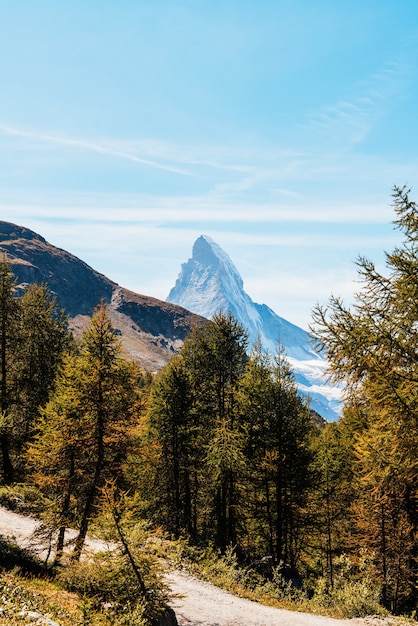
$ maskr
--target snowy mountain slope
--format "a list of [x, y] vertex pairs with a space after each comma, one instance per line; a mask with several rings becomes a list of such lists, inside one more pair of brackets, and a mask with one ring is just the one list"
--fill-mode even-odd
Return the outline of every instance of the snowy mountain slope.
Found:
[[181, 306], [208, 319], [221, 310], [229, 311], [242, 323], [249, 333], [250, 346], [260, 339], [263, 346], [273, 354], [277, 352], [278, 342], [282, 345], [294, 372], [299, 389], [311, 398], [311, 407], [328, 420], [337, 420], [340, 406], [340, 390], [327, 384], [325, 376], [326, 362], [324, 358], [313, 350], [308, 333], [302, 329], [280, 317], [266, 305], [254, 303], [244, 289], [242, 278], [228, 255], [210, 237], [202, 235], [195, 241], [192, 252], [192, 258], [182, 265], [177, 281], [168, 296], [167, 301]]

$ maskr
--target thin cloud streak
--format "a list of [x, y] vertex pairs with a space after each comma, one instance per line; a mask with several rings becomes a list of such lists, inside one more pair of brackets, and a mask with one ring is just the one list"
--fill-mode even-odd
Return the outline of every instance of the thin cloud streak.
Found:
[[379, 204], [362, 204], [350, 203], [338, 204], [338, 212], [333, 204], [327, 207], [311, 205], [307, 210], [304, 206], [276, 204], [225, 204], [213, 203], [204, 198], [170, 198], [154, 199], [152, 203], [138, 199], [138, 203], [136, 207], [110, 206], [92, 206], [87, 204], [46, 206], [41, 204], [24, 204], [0, 203], [0, 207], [3, 215], [15, 216], [20, 219], [36, 217], [39, 221], [49, 219], [63, 223], [76, 221], [82, 224], [134, 225], [139, 224], [175, 224], [180, 226], [190, 223], [194, 224], [213, 223], [228, 223], [251, 224], [263, 222], [272, 224], [293, 223], [319, 224], [323, 223], [344, 224], [385, 224], [393, 218], [392, 210]]
[[173, 173], [180, 174], [184, 176], [196, 176], [193, 173], [177, 167], [164, 164], [137, 156], [133, 154], [119, 150], [96, 143], [89, 142], [84, 140], [70, 138], [54, 135], [40, 133], [28, 131], [5, 125], [0, 125], [0, 131], [5, 134], [22, 137], [65, 146], [80, 148], [102, 154], [131, 161], [137, 163], [158, 169]]

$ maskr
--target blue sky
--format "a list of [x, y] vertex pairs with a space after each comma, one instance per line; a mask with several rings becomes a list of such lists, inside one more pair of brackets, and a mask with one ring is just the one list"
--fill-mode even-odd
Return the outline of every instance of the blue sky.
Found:
[[315, 302], [325, 303], [332, 292], [350, 302], [357, 285], [354, 260], [361, 253], [382, 265], [385, 250], [390, 251], [401, 239], [392, 224], [391, 194], [394, 184], [412, 186], [412, 198], [418, 200], [418, 3], [414, 0], [369, 0], [342, 2], [319, 0], [116, 0], [0, 0], [0, 219], [30, 227], [53, 244], [70, 251], [123, 286], [165, 300], [198, 235], [208, 234], [229, 254], [244, 279], [245, 289], [256, 302], [267, 304], [287, 320], [307, 328]]

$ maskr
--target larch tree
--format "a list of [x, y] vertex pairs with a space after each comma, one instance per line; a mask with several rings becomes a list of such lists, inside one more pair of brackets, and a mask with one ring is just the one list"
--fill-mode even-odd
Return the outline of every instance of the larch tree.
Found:
[[340, 424], [333, 422], [327, 424], [317, 432], [312, 441], [313, 458], [312, 463], [313, 483], [309, 493], [309, 508], [311, 515], [311, 543], [310, 555], [317, 563], [318, 574], [326, 577], [329, 587], [334, 588], [334, 564], [335, 558], [351, 547], [352, 539], [350, 532], [351, 528], [351, 508], [355, 495], [353, 471], [354, 454], [352, 448], [352, 441], [346, 441], [343, 429]]
[[135, 364], [128, 362], [120, 356], [120, 344], [114, 332], [105, 305], [100, 305], [93, 316], [90, 325], [83, 334], [81, 356], [81, 376], [84, 412], [83, 417], [88, 425], [90, 435], [86, 442], [89, 455], [84, 500], [82, 508], [78, 535], [75, 541], [74, 558], [79, 558], [82, 550], [90, 521], [95, 511], [100, 490], [106, 479], [111, 479], [122, 474], [121, 470], [128, 451], [130, 429], [138, 418], [141, 403], [138, 388], [139, 371]]
[[15, 419], [20, 421], [21, 429], [20, 439], [24, 442], [30, 436], [33, 422], [38, 417], [39, 409], [45, 405], [53, 388], [57, 371], [61, 363], [64, 353], [68, 351], [72, 343], [72, 336], [68, 329], [68, 318], [58, 307], [56, 299], [45, 286], [32, 283], [27, 289], [19, 300], [20, 313], [19, 320], [19, 348], [16, 355], [17, 365], [17, 398], [18, 410]]
[[160, 447], [161, 456], [156, 465], [160, 487], [159, 491], [160, 519], [174, 533], [185, 532], [193, 539], [201, 539], [212, 541], [223, 551], [229, 545], [237, 545], [237, 513], [239, 506], [239, 476], [243, 466], [241, 426], [237, 420], [237, 396], [240, 378], [244, 371], [246, 359], [247, 335], [243, 328], [231, 314], [218, 313], [204, 328], [194, 330], [185, 342], [179, 357], [175, 357], [163, 370], [155, 383], [150, 404], [149, 425]]
[[55, 561], [59, 562], [63, 554], [66, 528], [77, 528], [78, 522], [79, 500], [84, 484], [86, 441], [89, 434], [86, 430], [86, 425], [83, 419], [83, 395], [79, 393], [82, 386], [80, 378], [80, 357], [75, 354], [66, 356], [57, 375], [55, 391], [51, 399], [41, 411], [40, 417], [36, 424], [35, 435], [26, 448], [26, 458], [31, 477], [39, 489], [46, 493], [51, 504], [44, 524], [51, 532], [58, 531]]
[[16, 377], [15, 364], [15, 356], [19, 343], [18, 331], [19, 327], [19, 308], [15, 296], [15, 283], [10, 264], [4, 256], [0, 263], [0, 442], [2, 457], [2, 467], [3, 479], [6, 484], [12, 483], [14, 476], [14, 469], [11, 456], [11, 443], [13, 427], [11, 412], [16, 401], [15, 392], [15, 381]]
[[34, 476], [40, 486], [47, 488], [52, 483], [56, 498], [54, 525], [59, 531], [57, 551], [58, 555], [62, 552], [64, 531], [68, 520], [73, 521], [78, 529], [72, 558], [79, 559], [84, 544], [90, 521], [94, 516], [100, 503], [101, 489], [108, 480], [115, 481], [115, 485], [123, 483], [123, 471], [125, 462], [133, 441], [133, 434], [141, 409], [141, 394], [139, 389], [140, 373], [136, 364], [127, 361], [120, 355], [120, 344], [114, 332], [105, 305], [100, 305], [91, 319], [90, 325], [83, 334], [79, 353], [67, 357], [59, 373], [55, 393], [43, 411], [37, 434], [28, 449], [27, 456], [34, 470]]
[[[381, 513], [363, 518], [362, 523], [369, 527], [368, 535], [375, 537], [370, 548], [379, 550], [377, 564], [383, 587], [383, 602], [395, 611], [415, 607], [417, 601], [416, 574], [417, 570], [418, 478], [418, 207], [409, 197], [409, 189], [396, 187], [393, 195], [396, 218], [394, 222], [403, 235], [402, 245], [386, 254], [387, 276], [380, 273], [372, 262], [360, 256], [357, 262], [361, 285], [352, 308], [346, 308], [340, 298], [331, 297], [327, 306], [318, 306], [314, 309], [312, 330], [317, 340], [317, 345], [325, 350], [331, 365], [334, 380], [344, 381], [351, 403], [366, 407], [368, 426], [359, 433], [355, 446], [358, 462], [357, 466], [363, 486], [363, 497], [369, 501], [365, 509]], [[388, 515], [397, 520], [395, 524], [387, 524]], [[399, 544], [400, 528], [403, 539], [403, 547]], [[404, 564], [401, 569], [396, 565], [399, 560]]]
[[301, 547], [307, 531], [305, 508], [310, 482], [310, 466], [311, 456], [309, 446], [312, 424], [309, 408], [297, 391], [293, 375], [280, 344], [274, 357], [262, 349], [261, 345], [255, 345], [246, 363], [245, 372], [241, 378], [238, 400], [239, 419], [244, 440], [243, 451], [245, 471], [242, 489], [245, 502], [245, 531], [244, 551], [248, 557], [257, 558], [269, 554], [275, 566], [286, 564], [295, 567], [300, 559]]
[[15, 479], [16, 471], [22, 470], [20, 454], [23, 446], [30, 436], [32, 423], [38, 417], [40, 408], [45, 405], [53, 388], [56, 372], [63, 354], [69, 347], [72, 337], [68, 329], [66, 316], [58, 309], [55, 298], [51, 296], [46, 287], [33, 283], [22, 293], [16, 289], [16, 283], [11, 270], [11, 263], [5, 257], [0, 264], [0, 395], [0, 434], [3, 476], [5, 482], [10, 483]]
[[272, 428], [272, 418], [274, 414], [273, 385], [271, 374], [272, 363], [270, 354], [262, 350], [261, 345], [257, 345], [253, 349], [247, 362], [245, 372], [240, 382], [239, 409], [244, 426], [245, 436], [244, 452], [246, 460], [246, 478], [244, 488], [244, 498], [246, 503], [245, 546], [247, 553], [259, 557], [269, 553], [276, 563], [274, 499], [274, 493], [272, 479], [272, 472], [276, 462], [276, 434]]

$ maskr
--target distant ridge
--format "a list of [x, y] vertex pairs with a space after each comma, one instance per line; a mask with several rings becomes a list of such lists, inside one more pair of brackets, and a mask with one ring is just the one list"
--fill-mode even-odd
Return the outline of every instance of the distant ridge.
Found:
[[191, 258], [183, 264], [175, 284], [168, 296], [167, 301], [184, 307], [208, 319], [221, 310], [231, 312], [249, 332], [250, 345], [256, 343], [259, 338], [263, 346], [273, 354], [277, 353], [278, 339], [283, 347], [294, 372], [298, 386], [302, 393], [310, 396], [312, 408], [327, 420], [337, 420], [339, 412], [340, 404], [339, 400], [340, 394], [339, 390], [327, 384], [324, 375], [327, 364], [324, 358], [313, 350], [308, 332], [282, 318], [266, 305], [254, 303], [244, 289], [243, 281], [237, 269], [225, 251], [207, 235], [201, 235], [194, 243]]
[[95, 308], [102, 299], [105, 303], [114, 327], [120, 336], [125, 352], [137, 360], [144, 369], [150, 371], [158, 370], [179, 350], [192, 327], [203, 325], [207, 321], [181, 307], [130, 291], [120, 286], [95, 270], [74, 255], [50, 244], [40, 235], [24, 227], [0, 220], [0, 254], [5, 254], [10, 262], [19, 290], [23, 291], [30, 282], [44, 283], [56, 297], [59, 306], [65, 309], [70, 319], [70, 326], [77, 335], [85, 328]]

